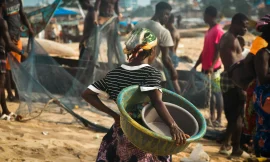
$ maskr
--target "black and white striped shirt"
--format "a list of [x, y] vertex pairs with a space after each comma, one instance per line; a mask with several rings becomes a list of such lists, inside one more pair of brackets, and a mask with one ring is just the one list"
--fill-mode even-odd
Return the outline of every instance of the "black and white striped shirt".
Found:
[[105, 78], [101, 80], [96, 82], [88, 87], [91, 90], [99, 94], [108, 95], [110, 99], [116, 101], [118, 94], [125, 88], [134, 85], [139, 85], [141, 91], [149, 91], [157, 89], [161, 89], [161, 73], [153, 67], [152, 67], [147, 64], [141, 64], [143, 65], [135, 66], [121, 65], [121, 66], [113, 70], [107, 74]]

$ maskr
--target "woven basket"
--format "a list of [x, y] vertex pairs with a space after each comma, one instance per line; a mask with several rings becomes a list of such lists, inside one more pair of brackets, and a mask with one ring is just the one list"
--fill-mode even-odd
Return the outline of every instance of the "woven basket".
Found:
[[186, 144], [182, 145], [176, 146], [175, 142], [169, 137], [160, 135], [142, 126], [130, 117], [130, 116], [127, 112], [135, 105], [141, 103], [149, 102], [150, 101], [146, 93], [141, 92], [138, 86], [131, 86], [122, 90], [117, 99], [117, 104], [120, 111], [120, 117], [121, 115], [120, 121], [121, 127], [124, 133], [133, 145], [146, 152], [151, 153], [157, 155], [164, 156], [178, 153], [182, 151], [187, 148], [190, 143], [197, 141], [205, 135], [206, 129], [206, 122], [203, 116], [197, 108], [187, 100], [180, 96], [175, 93], [165, 89], [163, 89], [163, 101], [175, 104], [185, 109], [193, 115], [197, 121], [199, 125], [199, 131], [197, 135], [193, 136], [187, 140]]

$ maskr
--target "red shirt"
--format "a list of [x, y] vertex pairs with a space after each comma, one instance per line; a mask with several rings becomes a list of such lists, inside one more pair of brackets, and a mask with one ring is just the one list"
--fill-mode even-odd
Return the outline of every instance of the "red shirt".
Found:
[[[219, 44], [221, 38], [224, 33], [224, 32], [220, 25], [218, 24], [216, 25], [206, 32], [205, 37], [204, 43], [204, 47], [202, 53], [202, 69], [205, 70], [210, 70], [208, 69], [212, 66], [214, 57], [215, 49], [215, 45], [218, 44]], [[219, 68], [222, 64], [220, 57], [219, 59], [214, 66], [214, 70], [215, 69]]]

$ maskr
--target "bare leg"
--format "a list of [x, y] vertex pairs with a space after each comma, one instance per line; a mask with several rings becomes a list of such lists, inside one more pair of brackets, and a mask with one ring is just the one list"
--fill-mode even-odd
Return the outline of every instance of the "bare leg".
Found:
[[0, 100], [2, 109], [2, 116], [4, 114], [9, 115], [10, 113], [10, 112], [7, 107], [6, 101], [4, 88], [0, 88], [0, 98], [1, 102]]
[[[227, 124], [225, 135], [222, 147], [220, 149], [220, 153], [225, 154], [225, 152], [230, 150], [231, 148], [230, 144], [233, 130], [233, 127], [235, 123], [231, 120], [233, 111], [233, 107], [232, 109], [233, 103], [231, 101], [231, 97], [234, 97], [229, 95], [233, 94], [232, 93], [230, 89], [228, 92], [224, 93], [223, 92], [224, 106], [224, 110], [226, 118], [228, 123]], [[229, 151], [228, 153], [230, 153]]]
[[239, 116], [236, 123], [234, 123], [234, 126], [233, 131], [234, 129], [232, 136], [232, 142], [233, 150], [232, 155], [241, 156], [241, 155], [243, 152], [240, 147], [240, 143], [242, 130], [242, 126], [243, 120], [241, 116]]
[[241, 156], [243, 152], [241, 148], [240, 147], [240, 143], [242, 131], [243, 125], [243, 120], [244, 110], [246, 95], [244, 91], [238, 88], [236, 92], [238, 96], [238, 98], [237, 96], [238, 102], [235, 100], [233, 101], [238, 103], [238, 105], [235, 110], [236, 113], [238, 114], [237, 119], [234, 125], [235, 125], [235, 128], [233, 132], [232, 138], [232, 142], [233, 150], [232, 155], [239, 156]]
[[11, 72], [12, 71], [8, 70], [6, 72], [6, 87], [8, 95], [8, 100], [13, 101], [14, 100], [14, 96], [12, 92], [11, 85]]
[[217, 116], [216, 120], [220, 123], [221, 123], [221, 119], [223, 108], [223, 97], [221, 93], [217, 93], [215, 94], [216, 98], [216, 102]]
[[230, 121], [229, 120], [226, 128], [226, 130], [225, 137], [223, 143], [223, 147], [222, 145], [221, 149], [225, 149], [227, 150], [231, 148], [230, 142], [232, 137], [232, 133], [234, 129], [234, 124], [236, 124]]
[[19, 95], [17, 87], [14, 81], [12, 76], [12, 72], [10, 70], [10, 78], [11, 82], [14, 87], [15, 95], [15, 100], [19, 100]]
[[225, 140], [221, 149], [228, 149], [228, 148], [231, 136], [232, 137], [232, 141], [233, 149], [232, 155], [237, 156], [241, 156], [243, 152], [240, 147], [240, 142], [242, 130], [242, 126], [243, 118], [242, 119], [245, 102], [245, 92], [238, 88], [232, 88], [227, 92], [223, 94], [224, 100], [224, 109], [226, 117], [228, 121], [228, 125], [227, 126]]
[[217, 102], [216, 99], [217, 101], [216, 96], [213, 92], [211, 96], [210, 111], [210, 118], [213, 123], [215, 120], [215, 108], [217, 104], [215, 103]]
[[10, 111], [8, 109], [6, 104], [5, 91], [4, 87], [5, 83], [5, 74], [3, 73], [1, 74], [0, 75], [0, 101], [2, 109], [2, 115], [4, 114], [9, 115], [10, 113]]
[[16, 84], [15, 86], [15, 99], [19, 100], [19, 95], [18, 90]]

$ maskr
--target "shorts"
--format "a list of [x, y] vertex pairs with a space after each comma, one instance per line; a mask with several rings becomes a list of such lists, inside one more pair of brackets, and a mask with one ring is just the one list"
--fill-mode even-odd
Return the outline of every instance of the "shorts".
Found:
[[231, 89], [235, 88], [236, 87], [235, 84], [234, 84], [229, 76], [227, 71], [225, 71], [221, 73], [220, 84], [221, 89], [223, 93], [225, 93]]
[[[211, 76], [211, 80], [210, 78], [211, 82], [211, 91], [215, 93], [220, 93], [221, 91], [220, 82], [221, 76], [220, 78], [221, 72], [221, 67], [214, 69], [214, 71], [212, 75]], [[206, 70], [202, 70], [202, 74], [203, 72], [206, 76], [207, 79], [208, 72], [210, 71]], [[206, 81], [208, 82], [208, 78]]]
[[[11, 51], [10, 54], [12, 54], [20, 64], [21, 61], [21, 55], [15, 52]], [[16, 41], [13, 41], [14, 44], [21, 50], [22, 50], [22, 41], [20, 40]], [[11, 70], [10, 64], [9, 63], [8, 58], [7, 56], [6, 68], [7, 70]]]
[[228, 90], [224, 93], [223, 92], [224, 108], [225, 115], [227, 119], [227, 120], [232, 122], [236, 122], [239, 116], [243, 117], [244, 115], [244, 108], [246, 101], [246, 95], [245, 91], [244, 91], [240, 88], [239, 87], [235, 87]]

